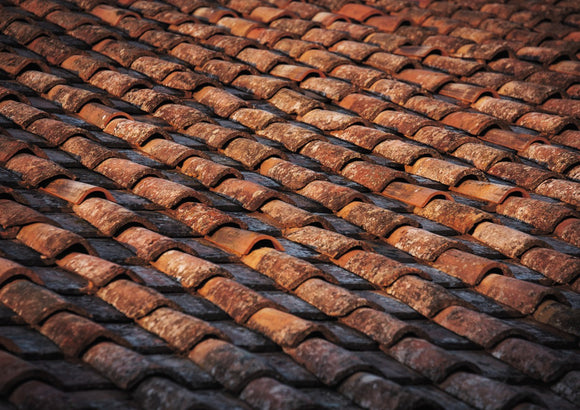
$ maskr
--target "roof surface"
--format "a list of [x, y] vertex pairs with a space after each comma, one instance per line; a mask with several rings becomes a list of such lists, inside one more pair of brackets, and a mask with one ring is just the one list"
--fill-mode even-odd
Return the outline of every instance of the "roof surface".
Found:
[[0, 408], [255, 408], [259, 409], [352, 408], [580, 408], [579, 336], [580, 246], [580, 99], [580, 4], [576, 1], [365, 1], [224, 0], [220, 1], [1, 0], [0, 19]]

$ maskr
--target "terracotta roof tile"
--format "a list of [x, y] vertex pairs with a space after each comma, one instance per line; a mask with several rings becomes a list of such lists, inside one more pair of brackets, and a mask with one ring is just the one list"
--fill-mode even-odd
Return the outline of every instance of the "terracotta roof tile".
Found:
[[124, 388], [130, 388], [135, 386], [146, 377], [158, 374], [163, 374], [164, 369], [131, 350], [113, 343], [103, 342], [92, 347], [83, 355], [83, 360], [90, 364], [104, 374], [119, 387]]
[[105, 328], [98, 324], [80, 316], [65, 312], [60, 312], [49, 318], [40, 329], [41, 333], [45, 335], [60, 347], [66, 356], [77, 356], [97, 340], [109, 340], [118, 343], [123, 343], [123, 339], [115, 335]]
[[238, 392], [253, 380], [264, 376], [276, 377], [276, 371], [262, 358], [254, 354], [245, 351], [231, 344], [215, 339], [209, 339], [200, 343], [190, 352], [189, 357], [201, 367], [208, 372], [228, 389], [234, 392]]
[[65, 269], [72, 271], [86, 279], [92, 283], [97, 287], [101, 287], [106, 285], [117, 278], [125, 276], [130, 277], [137, 282], [139, 279], [129, 271], [121, 266], [95, 256], [72, 252], [60, 259], [57, 264]]
[[339, 347], [332, 344], [322, 339], [312, 338], [302, 343], [296, 348], [286, 350], [292, 357], [307, 368], [326, 384], [335, 385], [349, 376], [359, 371], [374, 371], [373, 367], [367, 364], [362, 360]]
[[234, 178], [229, 178], [222, 182], [214, 188], [215, 191], [233, 199], [246, 209], [251, 211], [255, 211], [271, 199], [275, 198], [291, 202], [286, 196], [271, 189], [264, 187], [253, 182]]
[[389, 294], [404, 302], [423, 315], [429, 317], [433, 317], [446, 308], [450, 306], [462, 305], [464, 306], [468, 304], [453, 295], [441, 286], [417, 277], [413, 275], [405, 275], [392, 284], [387, 290]]
[[121, 279], [110, 283], [99, 290], [98, 294], [103, 300], [112, 305], [128, 317], [136, 320], [148, 315], [153, 311], [163, 307], [167, 307], [176, 308], [175, 304], [158, 293], [149, 288], [137, 284], [131, 281]]
[[[468, 163], [472, 164], [477, 168], [483, 171], [487, 172], [491, 167], [500, 162], [509, 163], [514, 160], [513, 156], [509, 152], [486, 145], [474, 142], [467, 142], [458, 147], [452, 154], [454, 157], [462, 159]], [[500, 135], [503, 130], [491, 129], [485, 134], [493, 133], [496, 135]]]
[[[537, 379], [544, 381], [552, 380], [556, 377], [558, 372], [563, 372], [566, 367], [574, 365], [572, 361], [565, 364], [565, 355], [551, 350], [547, 348], [524, 340], [513, 338], [509, 338], [498, 345], [493, 351], [493, 355], [506, 361], [516, 368]], [[530, 360], [533, 356], [536, 359]]]
[[[76, 0], [70, 9], [55, 1], [30, 0], [4, 8], [0, 98], [4, 105], [4, 182], [0, 195], [13, 208], [0, 236], [3, 293], [23, 282], [49, 298], [27, 298], [31, 306], [43, 300], [50, 305], [39, 332], [23, 325], [34, 309], [0, 307], [1, 345], [19, 358], [31, 359], [60, 379], [24, 377], [6, 401], [15, 406], [37, 406], [36, 393], [72, 407], [183, 406], [238, 408], [246, 406], [348, 406], [519, 407], [549, 403], [565, 409], [572, 395], [576, 327], [574, 294], [578, 291], [577, 176], [575, 104], [578, 71], [574, 8], [567, 1], [557, 5], [382, 1], [357, 4], [342, 0], [312, 4], [286, 1], [165, 2]], [[105, 374], [97, 382], [79, 376], [68, 358], [100, 347], [114, 355], [86, 358], [82, 371]], [[214, 282], [232, 285], [203, 294]], [[101, 340], [124, 343], [117, 335], [125, 336], [130, 349]], [[553, 388], [531, 386], [544, 378]], [[106, 213], [93, 212], [96, 204], [105, 204]], [[238, 291], [250, 298], [231, 298]], [[59, 240], [46, 240], [43, 230]]]
[[334, 184], [326, 181], [313, 181], [300, 190], [300, 194], [320, 203], [334, 212], [336, 212], [340, 210], [350, 203], [357, 200], [365, 202], [368, 202], [367, 198], [351, 188]]
[[337, 263], [346, 269], [359, 275], [375, 285], [383, 287], [387, 287], [391, 285], [401, 277], [409, 274], [422, 276], [428, 278], [426, 274], [415, 268], [406, 266], [394, 260], [388, 258], [382, 255], [356, 249], [348, 252], [338, 259]]

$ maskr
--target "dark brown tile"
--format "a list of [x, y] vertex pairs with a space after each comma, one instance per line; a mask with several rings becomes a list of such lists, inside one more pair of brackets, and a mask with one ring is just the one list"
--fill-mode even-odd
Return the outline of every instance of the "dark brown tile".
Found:
[[77, 356], [97, 340], [110, 340], [117, 343], [123, 343], [121, 338], [115, 335], [103, 327], [85, 318], [65, 312], [60, 312], [49, 318], [41, 328], [40, 332], [46, 336], [59, 346], [65, 355], [73, 357]]
[[235, 392], [239, 392], [251, 381], [261, 377], [272, 377], [276, 378], [276, 371], [265, 360], [258, 356], [238, 348], [231, 344], [215, 339], [209, 339], [200, 343], [190, 352], [188, 357], [209, 373], [229, 390]]
[[25, 321], [32, 326], [39, 326], [48, 318], [58, 312], [63, 311], [69, 311], [80, 315], [87, 316], [87, 314], [84, 310], [73, 305], [58, 295], [27, 280], [15, 280], [5, 285], [0, 292], [0, 298], [4, 304], [14, 311]]
[[334, 385], [348, 377], [359, 371], [366, 371], [377, 372], [372, 367], [350, 352], [328, 342], [322, 339], [314, 338], [307, 340], [295, 348], [289, 348], [285, 349], [288, 354], [314, 374], [327, 385]]
[[267, 406], [273, 406], [278, 409], [283, 410], [288, 410], [300, 407], [307, 408], [314, 405], [308, 396], [302, 393], [301, 391], [279, 382], [274, 379], [266, 377], [262, 377], [250, 382], [241, 393], [240, 398], [257, 408], [264, 408]]

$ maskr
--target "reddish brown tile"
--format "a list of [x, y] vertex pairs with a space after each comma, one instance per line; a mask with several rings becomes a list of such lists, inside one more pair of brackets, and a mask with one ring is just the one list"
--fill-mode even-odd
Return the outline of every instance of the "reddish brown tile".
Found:
[[353, 201], [369, 202], [369, 200], [363, 195], [351, 188], [334, 184], [326, 181], [312, 181], [305, 187], [301, 189], [299, 193], [321, 204], [332, 211], [337, 212]]
[[476, 288], [478, 292], [513, 308], [526, 315], [534, 312], [539, 304], [546, 299], [556, 299], [564, 302], [564, 297], [557, 291], [543, 286], [513, 278], [495, 274], [492, 273], [484, 278]]
[[284, 229], [304, 227], [310, 225], [323, 227], [323, 228], [332, 230], [331, 225], [322, 217], [308, 212], [302, 209], [283, 201], [274, 199], [268, 202], [259, 209], [270, 218], [274, 220], [277, 225]]
[[72, 55], [76, 54], [76, 50], [63, 42], [59, 39], [54, 37], [43, 36], [37, 38], [27, 45], [29, 49], [42, 56], [46, 59], [49, 64], [58, 65], [68, 58]]
[[540, 345], [520, 339], [514, 338], [509, 338], [496, 346], [492, 352], [494, 356], [508, 363], [528, 375], [538, 380], [546, 382], [555, 380], [560, 376], [568, 369], [574, 365], [575, 360], [570, 361], [564, 354]]
[[276, 377], [276, 371], [262, 358], [226, 342], [214, 339], [208, 339], [198, 344], [190, 353], [188, 357], [209, 373], [229, 390], [233, 392], [239, 392], [253, 380], [261, 377], [270, 376]]
[[[0, 354], [0, 363], [2, 363], [3, 368], [7, 370], [0, 381], [0, 391], [4, 394], [8, 394], [16, 389], [19, 385], [23, 384], [26, 385], [26, 381], [34, 379], [56, 384], [56, 381], [53, 375], [42, 369], [28, 362], [6, 352], [2, 351]], [[35, 382], [40, 384], [42, 382]]]
[[463, 144], [476, 141], [475, 139], [467, 135], [451, 131], [443, 127], [433, 126], [429, 126], [419, 129], [413, 136], [414, 140], [433, 147], [439, 151], [449, 153], [454, 151]]
[[240, 228], [246, 228], [246, 225], [241, 221], [223, 212], [200, 203], [187, 202], [180, 205], [170, 212], [172, 216], [191, 228], [195, 235], [208, 235], [214, 232], [224, 226], [234, 226]]
[[270, 125], [265, 129], [257, 132], [257, 134], [281, 143], [288, 149], [293, 152], [295, 152], [299, 150], [308, 143], [314, 140], [322, 140], [325, 138], [305, 128], [286, 123], [275, 123]]
[[122, 339], [100, 325], [86, 318], [66, 312], [59, 312], [48, 319], [40, 329], [40, 332], [57, 344], [66, 356], [75, 357], [82, 353], [89, 347], [98, 340], [103, 341], [109, 340], [121, 344], [125, 343]]
[[[160, 107], [167, 105], [174, 105], [174, 98], [168, 94], [160, 93], [151, 89], [140, 89], [138, 88], [127, 91], [122, 97], [123, 101], [130, 103], [139, 107], [144, 111], [155, 115], [157, 114], [156, 110], [159, 111]], [[113, 94], [114, 94], [114, 91], [109, 91]]]
[[485, 178], [484, 174], [479, 170], [462, 166], [436, 158], [419, 158], [412, 166], [408, 164], [405, 168], [407, 172], [437, 181], [445, 185], [453, 186], [457, 186], [464, 180], [484, 180]]
[[330, 169], [335, 172], [340, 172], [346, 164], [356, 160], [364, 160], [365, 158], [360, 154], [354, 151], [323, 141], [312, 141], [301, 149], [300, 153], [318, 161], [325, 167]]
[[293, 190], [302, 188], [314, 180], [322, 180], [326, 179], [323, 175], [278, 158], [270, 158], [263, 162], [260, 168], [260, 172], [276, 180], [285, 186]]
[[511, 197], [506, 199], [503, 203], [496, 208], [496, 212], [517, 219], [521, 220], [537, 228], [540, 232], [548, 234], [553, 232], [557, 225], [566, 218], [572, 217], [574, 214], [571, 210], [565, 207], [530, 198], [523, 198]]
[[19, 75], [18, 80], [23, 84], [27, 86], [35, 91], [39, 93], [45, 93], [57, 85], [63, 84], [67, 81], [59, 77], [54, 75], [39, 71], [29, 70]]
[[93, 346], [85, 352], [82, 359], [103, 374], [117, 386], [123, 389], [129, 389], [138, 385], [141, 381], [147, 377], [162, 373], [164, 370], [143, 356], [129, 349], [110, 342], [102, 342]]
[[125, 188], [129, 189], [136, 185], [140, 180], [146, 177], [161, 177], [161, 175], [158, 171], [143, 165], [121, 158], [108, 158], [95, 167], [95, 170], [110, 179], [114, 181], [119, 185]]
[[250, 139], [244, 138], [236, 138], [227, 144], [223, 151], [227, 156], [242, 163], [246, 167], [250, 169], [255, 169], [261, 165], [266, 160], [270, 158], [277, 158], [284, 159], [285, 155], [280, 151]]
[[134, 187], [133, 192], [140, 196], [147, 198], [153, 202], [166, 208], [173, 208], [180, 204], [187, 202], [197, 202], [209, 204], [209, 200], [203, 195], [189, 187], [170, 181], [158, 178], [144, 178]]
[[230, 279], [221, 277], [217, 277], [209, 280], [198, 290], [199, 293], [226, 312], [235, 320], [239, 323], [244, 323], [257, 312], [264, 308], [277, 308], [277, 305], [272, 301], [265, 298], [256, 292]]
[[580, 206], [580, 196], [578, 188], [578, 183], [561, 179], [547, 179], [535, 188], [535, 192], [540, 194], [559, 199], [562, 201], [577, 207]]
[[331, 341], [336, 339], [326, 328], [322, 326], [276, 309], [265, 307], [253, 314], [249, 319], [247, 323], [249, 327], [266, 335], [282, 347], [295, 347], [314, 334], [318, 337], [323, 336]]
[[389, 197], [413, 206], [423, 208], [431, 201], [435, 199], [441, 199], [453, 201], [453, 198], [446, 192], [407, 183], [399, 182], [394, 181], [390, 183], [382, 192], [384, 196]]
[[10, 170], [20, 175], [23, 181], [27, 186], [34, 187], [45, 184], [48, 181], [60, 178], [67, 178], [74, 179], [74, 175], [64, 168], [57, 164], [47, 159], [24, 153], [16, 155], [6, 162], [5, 167]]
[[49, 117], [49, 114], [44, 112], [27, 104], [11, 100], [5, 100], [0, 103], [0, 114], [8, 118], [24, 129], [34, 122], [40, 119]]
[[483, 221], [494, 221], [493, 216], [476, 208], [465, 205], [452, 201], [440, 199], [433, 199], [422, 208], [417, 207], [414, 212], [418, 215], [422, 216], [430, 220], [435, 221], [452, 228], [457, 231], [463, 234], [469, 233], [474, 226]]
[[386, 237], [397, 228], [404, 225], [415, 226], [419, 225], [413, 220], [388, 210], [369, 203], [364, 203], [355, 201], [345, 207], [337, 213], [338, 216], [364, 229], [364, 230], [380, 237]]
[[[71, 138], [67, 139], [62, 145], [62, 149], [72, 155], [76, 159], [77, 159], [85, 166], [90, 169], [94, 169], [95, 168], [104, 161], [111, 158], [117, 158], [122, 157], [122, 155], [95, 142], [84, 137], [71, 136]], [[61, 128], [59, 127], [54, 130], [56, 132]], [[72, 135], [74, 129], [70, 131]], [[59, 138], [55, 134], [54, 138]], [[50, 124], [46, 124], [48, 127]], [[51, 139], [53, 134], [51, 133]]]
[[134, 88], [140, 88], [149, 87], [150, 85], [147, 81], [134, 78], [128, 75], [109, 70], [101, 70], [94, 74], [90, 79], [90, 83], [109, 92], [109, 93], [118, 97], [122, 97], [130, 90]]
[[442, 121], [446, 125], [463, 130], [473, 135], [485, 134], [488, 130], [496, 128], [501, 128], [505, 127], [504, 124], [495, 118], [487, 115], [473, 112], [455, 112], [446, 116]]
[[410, 274], [420, 276], [429, 279], [428, 275], [418, 269], [408, 266], [379, 254], [360, 250], [351, 250], [338, 259], [335, 263], [348, 270], [362, 277], [375, 285], [382, 287], [388, 287], [402, 276]]
[[244, 64], [235, 63], [218, 59], [213, 59], [206, 62], [199, 70], [204, 73], [215, 77], [225, 84], [231, 83], [239, 74], [253, 74], [256, 72], [248, 66]]
[[245, 230], [229, 227], [223, 227], [218, 230], [209, 236], [207, 239], [230, 252], [240, 256], [243, 256], [247, 255], [254, 250], [256, 246], [271, 248], [282, 251], [284, 250], [281, 244], [273, 237]]
[[533, 247], [547, 247], [544, 242], [532, 236], [508, 227], [489, 222], [480, 222], [473, 232], [473, 237], [504, 254], [510, 257], [515, 258], [519, 257], [525, 252]]
[[515, 188], [508, 185], [501, 185], [492, 183], [477, 181], [468, 181], [461, 182], [459, 186], [450, 188], [454, 191], [464, 195], [482, 200], [491, 202], [495, 204], [500, 204], [510, 197], [529, 197], [529, 194], [525, 191], [519, 188]]
[[240, 75], [231, 83], [236, 87], [252, 93], [256, 97], [262, 99], [268, 99], [274, 96], [281, 88], [290, 88], [292, 83], [288, 81], [270, 77], [264, 77], [256, 75]]
[[486, 171], [492, 175], [516, 184], [528, 190], [535, 190], [542, 182], [546, 181], [555, 176], [555, 174], [544, 170], [519, 163], [511, 162], [499, 162]]
[[88, 316], [84, 310], [73, 305], [58, 295], [50, 291], [27, 280], [18, 280], [18, 279], [4, 285], [0, 292], [0, 299], [4, 304], [15, 312], [27, 323], [32, 326], [39, 326], [48, 318], [58, 312], [67, 311], [84, 316]]
[[250, 211], [254, 211], [258, 209], [268, 201], [275, 198], [291, 203], [293, 202], [281, 193], [250, 181], [233, 178], [229, 178], [220, 183], [214, 190], [217, 192], [233, 199], [246, 209]]
[[112, 282], [100, 289], [97, 293], [98, 296], [128, 317], [135, 320], [141, 319], [158, 309], [164, 307], [176, 309], [176, 304], [152, 289], [128, 280], [121, 279]]
[[328, 385], [335, 385], [349, 376], [360, 371], [367, 371], [376, 372], [372, 367], [348, 351], [322, 339], [317, 338], [313, 338], [305, 341], [296, 348], [286, 348], [285, 351], [297, 361], [304, 366], [324, 383]]
[[17, 54], [5, 52], [0, 52], [0, 69], [15, 77], [21, 74], [26, 71], [31, 70], [35, 70], [39, 71], [48, 72], [49, 70], [48, 68], [42, 61], [17, 55]]
[[74, 205], [79, 205], [89, 197], [102, 197], [109, 201], [115, 201], [109, 191], [99, 187], [77, 181], [66, 179], [58, 179], [50, 182], [47, 186], [42, 188], [42, 190], [62, 199]]
[[437, 152], [431, 149], [423, 147], [419, 145], [409, 143], [405, 141], [397, 139], [392, 139], [381, 142], [373, 149], [374, 153], [378, 154], [396, 163], [408, 165], [414, 163], [419, 158], [423, 157], [438, 156]]
[[103, 129], [114, 119], [119, 118], [124, 118], [132, 120], [131, 116], [123, 112], [101, 104], [93, 102], [88, 102], [82, 106], [78, 114], [78, 115], [89, 123]]
[[130, 271], [116, 264], [95, 256], [73, 252], [56, 261], [59, 266], [80, 276], [91, 282], [92, 286], [98, 288], [105, 286], [112, 281], [121, 277], [128, 277], [137, 282], [141, 281], [138, 277]]
[[140, 226], [131, 226], [116, 235], [115, 239], [126, 246], [140, 258], [149, 262], [154, 261], [164, 253], [169, 250], [181, 250], [184, 252], [194, 254], [193, 250], [183, 243], [162, 235]]
[[96, 255], [93, 249], [85, 239], [78, 235], [55, 226], [43, 223], [34, 223], [21, 228], [17, 236], [18, 239], [31, 248], [35, 250], [47, 258], [62, 257], [73, 250], [80, 250], [92, 255]]
[[17, 278], [26, 279], [30, 281], [39, 285], [43, 285], [43, 282], [35, 272], [30, 269], [23, 266], [9, 259], [0, 258], [0, 286], [3, 286]]
[[425, 340], [414, 338], [406, 338], [389, 349], [389, 353], [394, 356], [397, 360], [424, 375], [435, 382], [440, 382], [446, 379], [450, 375], [460, 369], [465, 370], [477, 371], [479, 369], [471, 363], [464, 361], [441, 348], [436, 346]]
[[169, 135], [160, 128], [148, 123], [122, 119], [115, 119], [108, 123], [104, 130], [106, 132], [116, 136], [126, 141], [135, 146], [140, 147], [155, 139], [170, 139]]
[[422, 229], [409, 226], [404, 226], [397, 229], [388, 237], [387, 242], [392, 245], [424, 261], [434, 261], [444, 252], [450, 249], [466, 250], [466, 246], [458, 242]]
[[107, 39], [94, 43], [93, 50], [102, 54], [110, 58], [125, 67], [131, 67], [131, 64], [140, 57], [153, 55], [149, 50], [124, 42]]
[[155, 138], [146, 142], [146, 145], [141, 148], [143, 152], [148, 154], [152, 157], [172, 168], [181, 166], [188, 159], [192, 157], [205, 157], [205, 155], [199, 151], [174, 142], [168, 139]]
[[379, 80], [383, 79], [387, 76], [381, 71], [374, 69], [345, 64], [337, 67], [330, 73], [333, 77], [337, 77], [350, 82], [354, 85], [363, 89], [366, 89]]
[[[377, 98], [372, 97], [362, 94], [350, 94], [341, 99], [339, 105], [342, 107], [356, 113], [365, 119], [371, 121], [381, 112], [390, 107], [390, 104]], [[353, 127], [357, 127], [355, 124]]]
[[204, 339], [211, 338], [229, 340], [221, 331], [205, 322], [194, 317], [168, 308], [161, 307], [138, 321], [141, 326], [150, 331], [158, 335], [168, 342], [177, 349], [184, 352], [191, 350], [195, 345]]
[[375, 307], [365, 299], [359, 297], [345, 289], [317, 278], [312, 278], [307, 280], [295, 289], [296, 294], [302, 299], [313, 305], [329, 316], [334, 317], [342, 317], [351, 313], [356, 309], [363, 307]]
[[528, 267], [537, 271], [559, 283], [568, 283], [574, 280], [580, 270], [580, 259], [559, 252], [548, 248], [533, 248], [525, 252], [521, 257], [521, 263]]
[[569, 218], [559, 223], [555, 230], [555, 234], [559, 237], [576, 246], [579, 246], [580, 242], [580, 233], [578, 229], [580, 226], [580, 220], [577, 218]]
[[413, 275], [405, 275], [399, 279], [385, 291], [389, 294], [404, 302], [423, 315], [430, 318], [434, 316], [449, 306], [461, 305], [466, 306], [468, 304], [450, 293], [444, 288], [432, 282], [427, 281]]
[[165, 252], [156, 260], [152, 262], [152, 265], [163, 272], [178, 279], [183, 286], [187, 288], [196, 288], [209, 279], [216, 276], [227, 277], [232, 277], [228, 272], [219, 266], [204, 260], [178, 250], [170, 250]]
[[367, 247], [363, 242], [355, 240], [334, 232], [312, 226], [291, 230], [286, 235], [287, 238], [295, 242], [311, 247], [318, 252], [334, 259], [338, 258], [347, 252], [354, 249], [364, 249]]
[[198, 123], [208, 121], [207, 116], [197, 109], [184, 105], [166, 103], [155, 109], [145, 110], [146, 111], [155, 111], [154, 115], [163, 119], [177, 129], [186, 129]]
[[437, 323], [454, 332], [465, 337], [478, 344], [486, 348], [490, 348], [496, 345], [501, 341], [513, 335], [520, 336], [525, 336], [522, 331], [511, 326], [507, 323], [488, 315], [483, 314], [466, 308], [461, 306], [452, 306], [443, 310], [432, 319]]
[[519, 126], [532, 129], [540, 132], [544, 134], [557, 134], [566, 129], [567, 128], [576, 129], [577, 126], [573, 119], [569, 118], [537, 112], [531, 112], [524, 115], [515, 122]]
[[286, 289], [293, 290], [306, 281], [312, 278], [321, 278], [331, 282], [334, 279], [308, 262], [281, 252], [268, 248], [261, 248], [251, 252], [251, 253], [243, 258], [243, 262], [254, 269], [275, 280], [276, 283]]
[[524, 151], [532, 144], [547, 144], [548, 140], [540, 136], [535, 135], [514, 133], [514, 132], [503, 130], [493, 129], [488, 131], [485, 135], [479, 137], [480, 139], [518, 151]]
[[405, 76], [403, 73], [414, 68], [416, 64], [413, 60], [407, 57], [397, 55], [383, 52], [377, 52], [368, 57], [365, 64], [380, 70], [384, 71], [388, 74], [393, 75], [397, 74], [397, 79], [399, 75]]
[[445, 391], [476, 407], [498, 408], [502, 406], [506, 406], [510, 407], [520, 403], [525, 403], [536, 402], [539, 400], [530, 393], [526, 393], [518, 388], [473, 373], [457, 372], [444, 381], [441, 386]]
[[266, 408], [270, 407], [282, 410], [290, 410], [299, 407], [307, 408], [314, 405], [309, 397], [298, 390], [289, 386], [283, 384], [271, 378], [263, 377], [250, 382], [241, 393], [240, 398], [256, 408]]
[[498, 94], [510, 97], [520, 99], [529, 103], [540, 104], [552, 96], [557, 96], [557, 88], [548, 85], [536, 84], [520, 81], [512, 81], [505, 84], [498, 90]]
[[339, 101], [348, 95], [356, 91], [355, 87], [348, 83], [334, 78], [319, 78], [309, 77], [300, 84], [301, 89], [314, 92], [334, 101]]
[[445, 84], [450, 82], [454, 79], [449, 75], [429, 70], [421, 69], [406, 69], [397, 74], [396, 78], [419, 86], [431, 92], [435, 92]]

